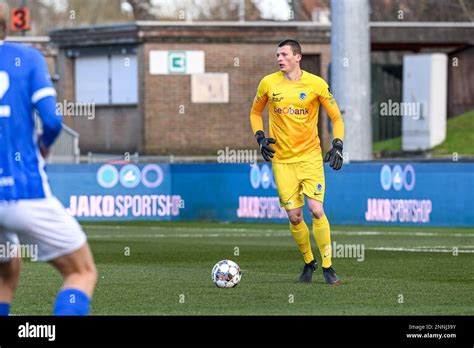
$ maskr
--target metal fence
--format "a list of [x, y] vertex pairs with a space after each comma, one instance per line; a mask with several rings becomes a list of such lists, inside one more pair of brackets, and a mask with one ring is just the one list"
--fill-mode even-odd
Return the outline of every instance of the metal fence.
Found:
[[371, 103], [372, 125], [373, 135], [372, 137], [374, 142], [393, 138], [401, 136], [402, 121], [400, 117], [381, 116], [380, 111], [381, 103], [400, 103], [402, 100], [402, 77], [403, 69], [402, 65], [372, 64], [371, 71], [372, 86], [371, 90], [372, 94]]
[[58, 138], [52, 147], [49, 155], [47, 159], [47, 163], [73, 163], [77, 164], [80, 163], [79, 135], [80, 134], [64, 124], [63, 124], [63, 128]]
[[201, 162], [210, 163], [218, 163], [218, 156], [196, 156], [174, 155], [173, 154], [167, 155], [141, 155], [137, 152], [133, 153], [117, 154], [108, 154], [88, 152], [87, 155], [81, 156], [80, 162], [92, 164], [95, 163], [111, 163], [115, 164], [126, 163], [203, 163]]

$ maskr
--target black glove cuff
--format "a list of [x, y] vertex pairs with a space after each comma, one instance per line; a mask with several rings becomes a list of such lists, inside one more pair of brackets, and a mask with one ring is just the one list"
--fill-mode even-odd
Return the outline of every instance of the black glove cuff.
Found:
[[265, 135], [263, 131], [257, 131], [255, 134], [256, 139], [258, 143], [259, 145], [264, 138], [265, 140]]
[[337, 138], [335, 138], [332, 142], [333, 147], [334, 147], [341, 151], [342, 153], [343, 147], [343, 141], [341, 139]]

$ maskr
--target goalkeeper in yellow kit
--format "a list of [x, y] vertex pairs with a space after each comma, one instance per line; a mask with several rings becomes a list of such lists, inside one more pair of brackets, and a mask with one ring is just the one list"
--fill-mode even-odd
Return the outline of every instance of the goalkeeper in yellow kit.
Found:
[[[285, 208], [289, 217], [291, 233], [306, 263], [298, 282], [310, 283], [317, 264], [312, 252], [310, 243], [309, 230], [303, 218], [304, 195], [306, 197], [313, 220], [313, 232], [322, 260], [323, 275], [327, 284], [339, 284], [340, 280], [332, 267], [331, 256], [330, 226], [323, 209], [325, 185], [323, 162], [317, 126], [319, 109], [320, 104], [324, 107], [332, 122], [334, 139], [332, 143], [333, 147], [325, 156], [324, 161], [329, 162], [331, 167], [337, 171], [341, 168], [343, 161], [344, 124], [338, 106], [325, 80], [300, 69], [300, 62], [302, 57], [301, 48], [296, 40], [285, 40], [278, 45], [277, 56], [280, 71], [266, 76], [261, 80], [250, 114], [250, 122], [264, 159], [272, 162], [272, 168], [277, 188], [281, 206]], [[265, 137], [262, 116], [262, 112], [268, 102], [270, 137]]]

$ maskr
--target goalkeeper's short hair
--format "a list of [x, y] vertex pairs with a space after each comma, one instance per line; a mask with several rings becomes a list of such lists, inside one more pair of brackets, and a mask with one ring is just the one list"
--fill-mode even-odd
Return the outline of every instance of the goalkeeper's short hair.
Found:
[[295, 40], [291, 39], [285, 39], [278, 44], [278, 47], [289, 46], [290, 46], [292, 51], [294, 55], [298, 54], [302, 55], [302, 52], [300, 44]]

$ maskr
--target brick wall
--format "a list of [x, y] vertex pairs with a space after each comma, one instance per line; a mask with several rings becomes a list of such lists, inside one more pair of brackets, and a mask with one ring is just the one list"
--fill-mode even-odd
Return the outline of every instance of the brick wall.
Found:
[[141, 127], [141, 118], [136, 106], [109, 107], [97, 106], [95, 110], [95, 119], [89, 119], [86, 117], [65, 117], [65, 123], [69, 125], [80, 134], [80, 145], [81, 153], [85, 154], [89, 151], [99, 153], [123, 153], [127, 152], [131, 153], [140, 150], [140, 145], [142, 140]]

